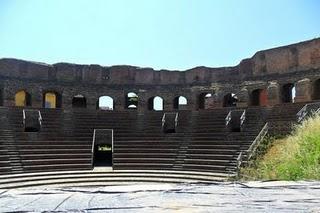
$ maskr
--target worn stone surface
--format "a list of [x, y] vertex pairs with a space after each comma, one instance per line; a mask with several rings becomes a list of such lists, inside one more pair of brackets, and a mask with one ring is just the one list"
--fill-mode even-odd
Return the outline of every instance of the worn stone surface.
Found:
[[213, 212], [320, 212], [320, 182], [276, 182], [216, 183], [206, 185], [194, 184], [190, 185], [184, 184], [167, 184], [137, 183], [125, 185], [98, 187], [70, 187], [58, 188], [58, 187], [3, 190], [0, 193], [0, 212], [41, 212], [45, 211], [56, 212], [104, 212], [108, 211], [125, 212]]

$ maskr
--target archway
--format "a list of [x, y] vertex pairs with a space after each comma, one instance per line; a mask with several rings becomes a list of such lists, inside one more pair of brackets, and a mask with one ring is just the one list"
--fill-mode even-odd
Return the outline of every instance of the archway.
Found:
[[223, 107], [232, 107], [236, 106], [236, 104], [238, 100], [237, 96], [233, 93], [229, 93], [225, 95], [223, 101]]
[[149, 110], [162, 111], [163, 109], [163, 98], [159, 97], [160, 96], [157, 96], [149, 98], [148, 103], [148, 108]]
[[179, 97], [175, 97], [173, 102], [174, 106], [174, 109], [180, 110], [182, 109], [186, 109], [187, 104], [187, 100], [186, 97], [182, 96], [177, 96]]
[[112, 166], [112, 145], [110, 144], [95, 144], [94, 149], [94, 166]]
[[315, 81], [313, 85], [313, 100], [319, 100], [320, 98], [320, 79], [319, 79]]
[[282, 86], [282, 90], [281, 94], [283, 103], [294, 103], [294, 100], [296, 95], [295, 92], [296, 94], [295, 85], [293, 83], [289, 83], [287, 84], [286, 84]]
[[254, 106], [266, 106], [268, 105], [267, 90], [265, 89], [255, 89], [257, 90], [253, 90], [251, 94], [251, 105]]
[[75, 96], [74, 96], [72, 100], [72, 107], [75, 108], [86, 108], [86, 99], [83, 95], [79, 94]]
[[97, 108], [103, 110], [113, 110], [114, 108], [114, 102], [112, 97], [108, 96], [103, 96], [99, 97], [98, 101]]
[[212, 93], [201, 93], [198, 98], [198, 104], [199, 102], [198, 108], [201, 109], [208, 109], [213, 108], [213, 97]]
[[15, 106], [22, 107], [27, 106], [31, 106], [31, 95], [27, 92], [23, 90], [19, 91], [15, 94]]
[[126, 108], [129, 109], [137, 109], [138, 105], [138, 96], [137, 94], [133, 92], [129, 92], [126, 96]]
[[55, 92], [45, 92], [43, 95], [43, 107], [46, 108], [60, 108], [61, 106], [61, 95], [59, 93]]

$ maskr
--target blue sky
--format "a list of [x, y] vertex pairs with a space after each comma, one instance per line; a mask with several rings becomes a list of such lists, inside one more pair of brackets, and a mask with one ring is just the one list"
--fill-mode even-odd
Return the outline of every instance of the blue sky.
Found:
[[238, 64], [240, 60], [252, 56], [256, 51], [320, 37], [320, 1], [314, 0], [270, 0], [266, 1], [252, 0], [125, 0], [86, 0], [0, 0], [0, 57], [11, 57], [48, 63], [65, 62], [108, 65], [125, 64], [162, 69], [175, 69], [182, 70], [202, 65], [211, 67], [230, 66]]

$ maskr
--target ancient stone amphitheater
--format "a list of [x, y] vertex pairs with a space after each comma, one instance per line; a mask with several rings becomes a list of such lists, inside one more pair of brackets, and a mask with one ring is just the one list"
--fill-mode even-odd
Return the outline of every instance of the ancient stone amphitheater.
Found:
[[5, 188], [54, 184], [102, 185], [132, 181], [193, 182], [209, 182], [213, 180], [224, 180], [237, 175], [239, 167], [244, 165], [254, 154], [262, 139], [266, 134], [275, 135], [288, 134], [292, 125], [302, 119], [312, 109], [318, 108], [316, 100], [320, 99], [320, 38], [304, 42], [257, 52], [252, 58], [242, 60], [238, 66], [220, 68], [198, 67], [183, 71], [156, 70], [125, 65], [108, 67], [97, 65], [86, 65], [59, 63], [51, 65], [42, 63], [6, 58], [0, 60], [0, 188]]

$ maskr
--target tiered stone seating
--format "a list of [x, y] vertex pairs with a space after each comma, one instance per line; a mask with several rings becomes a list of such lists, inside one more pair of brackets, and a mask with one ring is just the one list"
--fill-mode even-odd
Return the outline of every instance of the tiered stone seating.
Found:
[[[161, 120], [164, 112], [148, 112], [140, 115], [137, 111], [110, 111], [79, 109], [70, 110], [54, 109], [40, 109], [43, 119], [41, 132], [23, 132], [22, 108], [0, 108], [0, 118], [2, 124], [0, 130], [0, 174], [64, 170], [89, 170], [93, 168], [92, 143], [94, 129], [114, 129], [113, 158], [113, 170], [170, 170], [208, 172], [228, 174], [234, 174], [236, 166], [236, 159], [239, 153], [248, 149], [267, 120], [274, 126], [282, 122], [294, 122], [296, 114], [304, 104], [289, 104], [272, 108], [260, 107], [250, 107], [246, 109], [246, 120], [241, 132], [230, 132], [225, 125], [225, 120], [230, 108], [194, 111], [179, 111], [179, 122], [175, 133], [163, 133], [161, 129]], [[280, 131], [276, 127], [273, 131]]]
[[286, 135], [290, 133], [294, 124], [295, 124], [297, 120], [297, 116], [296, 115], [299, 111], [306, 103], [289, 103], [285, 104], [277, 105], [268, 110], [267, 121], [270, 125], [269, 134], [277, 136]]

